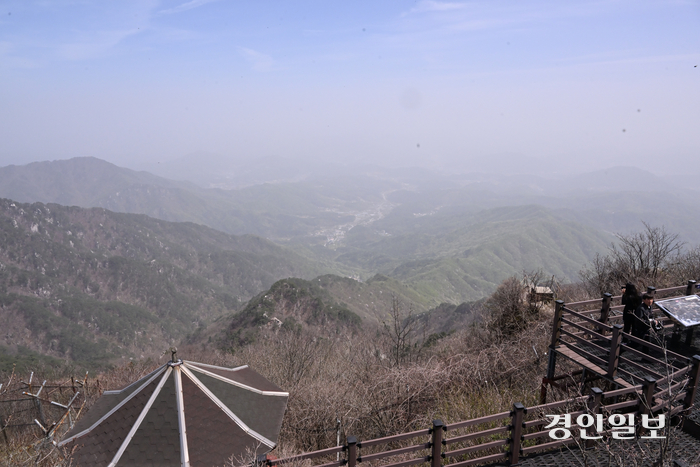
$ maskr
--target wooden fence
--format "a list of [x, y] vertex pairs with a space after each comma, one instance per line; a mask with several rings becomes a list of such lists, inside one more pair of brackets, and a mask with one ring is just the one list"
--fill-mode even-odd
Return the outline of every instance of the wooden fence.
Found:
[[[406, 467], [430, 462], [431, 467], [443, 465], [458, 467], [496, 462], [516, 464], [521, 456], [573, 443], [585, 448], [594, 442], [572, 434], [581, 428], [591, 435], [590, 429], [571, 424], [572, 437], [565, 439], [553, 439], [543, 426], [550, 421], [545, 416], [565, 411], [573, 418], [585, 414], [664, 414], [669, 418], [691, 410], [700, 378], [700, 355], [689, 358], [669, 350], [665, 347], [622, 333], [621, 315], [614, 315], [623, 306], [612, 306], [613, 296], [606, 293], [602, 299], [570, 303], [556, 302], [547, 376], [543, 381], [542, 404], [528, 408], [519, 403], [513, 404], [512, 410], [484, 417], [448, 424], [436, 419], [431, 428], [365, 441], [358, 440], [353, 436], [348, 436], [344, 445], [280, 459], [266, 459], [268, 467], [291, 465], [313, 465], [319, 467], [355, 467], [359, 463], [389, 467]], [[602, 378], [617, 388], [606, 392], [594, 386], [590, 394], [546, 404], [546, 386], [551, 385], [563, 387], [562, 380], [571, 381], [580, 375], [582, 384]], [[566, 375], [555, 376], [556, 355], [564, 355], [583, 367]], [[689, 281], [687, 286], [656, 290], [652, 286], [647, 291], [661, 297], [684, 292], [688, 295], [695, 293], [695, 281]], [[631, 342], [648, 348], [664, 357], [656, 358], [632, 347]], [[646, 358], [649, 363], [644, 365], [622, 356], [621, 352]], [[675, 327], [670, 320], [664, 320], [664, 328]]]
[[34, 380], [33, 371], [27, 381], [16, 380], [13, 374], [9, 381], [0, 383], [0, 429], [3, 441], [9, 444], [12, 437], [27, 432], [34, 432], [48, 438], [53, 438], [54, 434], [62, 427], [71, 426], [79, 416], [85, 400], [85, 394], [91, 390], [97, 393], [101, 392], [99, 385], [91, 388], [88, 384], [87, 373], [82, 381], [71, 378], [67, 381], [54, 384], [39, 383]]
[[[291, 465], [314, 465], [318, 467], [355, 467], [359, 462], [388, 467], [406, 467], [429, 462], [432, 467], [443, 465], [459, 467], [495, 462], [507, 462], [513, 465], [523, 456], [569, 444], [576, 444], [582, 448], [589, 446], [591, 442], [575, 434], [577, 430], [585, 430], [589, 436], [609, 433], [610, 429], [595, 433], [572, 422], [570, 429], [573, 436], [566, 439], [553, 439], [543, 426], [552, 421], [544, 416], [565, 412], [573, 419], [582, 414], [603, 414], [607, 417], [614, 413], [657, 414], [664, 411], [669, 402], [665, 391], [657, 391], [657, 382], [649, 379], [644, 384], [605, 392], [594, 386], [590, 395], [525, 408], [521, 403], [514, 403], [511, 411], [470, 420], [448, 424], [436, 419], [430, 428], [383, 438], [361, 441], [352, 436], [348, 436], [345, 445], [280, 459], [267, 459], [268, 467]], [[687, 399], [686, 395], [696, 392], [693, 382], [672, 395], [674, 398]], [[696, 376], [700, 365], [694, 367]], [[343, 458], [332, 460], [336, 455]], [[306, 463], [307, 459], [318, 461]]]
[[[581, 386], [585, 384], [588, 378], [595, 379], [601, 377], [621, 387], [629, 387], [643, 382], [647, 375], [656, 379], [659, 385], [676, 384], [689, 377], [688, 373], [700, 357], [689, 358], [669, 350], [663, 336], [659, 334], [656, 343], [643, 340], [623, 332], [623, 327], [618, 323], [623, 319], [621, 314], [614, 315], [610, 314], [622, 310], [623, 306], [611, 306], [612, 300], [618, 298], [606, 293], [601, 300], [591, 300], [566, 304], [560, 300], [556, 302], [553, 322], [547, 374], [542, 383], [541, 402], [546, 402], [547, 386], [559, 386], [557, 380], [567, 376], [570, 383], [572, 374], [555, 376], [557, 355], [568, 358], [581, 366]], [[689, 281], [688, 285], [658, 290], [650, 286], [647, 291], [661, 297], [676, 295], [685, 292], [686, 296], [696, 292], [696, 281]], [[662, 322], [665, 329], [677, 328], [670, 319], [664, 318]], [[687, 344], [692, 340], [692, 327], [688, 331]], [[630, 356], [642, 358], [643, 363], [632, 360]], [[592, 310], [589, 307], [597, 305], [601, 308]]]
[[[547, 377], [543, 381], [542, 404], [530, 408], [516, 402], [510, 411], [450, 424], [435, 420], [430, 428], [377, 439], [362, 441], [348, 435], [344, 445], [280, 459], [266, 459], [267, 467], [299, 466], [334, 467], [344, 466], [355, 467], [360, 463], [390, 467], [405, 467], [426, 463], [434, 467], [445, 465], [459, 467], [496, 462], [516, 464], [521, 456], [570, 444], [587, 447], [594, 442], [573, 434], [582, 429], [591, 436], [591, 428], [583, 428], [571, 423], [572, 437], [565, 439], [553, 439], [544, 427], [550, 421], [546, 416], [564, 411], [573, 418], [583, 414], [665, 414], [669, 419], [691, 409], [700, 381], [700, 355], [689, 358], [654, 344], [623, 333], [621, 325], [617, 324], [621, 317], [613, 314], [622, 307], [612, 305], [613, 296], [606, 293], [602, 299], [567, 304], [556, 301]], [[590, 394], [545, 404], [547, 384], [563, 386], [559, 381], [581, 375], [582, 384], [602, 378], [611, 382], [617, 388], [606, 392], [594, 386]], [[565, 375], [555, 376], [556, 355], [563, 355], [580, 364], [582, 369]], [[658, 290], [648, 289], [659, 296], [695, 293], [695, 281], [690, 281], [687, 286]], [[662, 354], [664, 359], [655, 358], [630, 346], [632, 342]], [[622, 356], [621, 351], [648, 359], [650, 364], [644, 365]], [[664, 326], [672, 329], [673, 324], [665, 319]]]
[[[592, 443], [574, 434], [583, 427], [571, 424], [572, 437], [565, 439], [553, 439], [544, 427], [549, 421], [546, 416], [565, 412], [573, 418], [583, 414], [665, 414], [670, 418], [692, 408], [700, 378], [700, 355], [689, 358], [664, 348], [623, 333], [614, 312], [622, 307], [611, 307], [613, 296], [607, 293], [602, 299], [566, 304], [560, 301], [556, 302], [546, 384], [557, 385], [560, 381], [580, 375], [583, 383], [601, 377], [620, 387], [606, 392], [594, 386], [588, 395], [527, 407], [520, 403], [513, 404], [512, 410], [475, 419], [447, 424], [435, 419], [431, 427], [416, 431], [364, 441], [348, 435], [344, 445], [280, 459], [265, 460], [268, 467], [300, 466], [333, 467], [345, 466], [354, 467], [361, 463], [386, 467], [405, 467], [426, 463], [434, 467], [445, 465], [459, 467], [496, 462], [516, 464], [521, 456], [573, 443], [583, 447]], [[564, 355], [581, 364], [582, 369], [565, 375], [555, 376], [556, 355]], [[51, 404], [50, 400], [41, 398], [39, 392], [33, 395], [31, 382], [22, 384], [22, 401]], [[663, 360], [651, 357], [622, 342], [623, 337], [665, 355]], [[695, 280], [688, 285], [655, 291], [659, 296], [682, 292], [695, 293]], [[661, 372], [619, 355], [623, 351], [649, 359]], [[70, 411], [66, 409], [59, 423], [25, 421], [23, 425], [38, 425], [46, 432], [62, 422]], [[75, 381], [71, 381], [70, 392], [77, 393]], [[634, 369], [644, 372], [644, 376], [634, 373]], [[602, 304], [601, 309], [589, 310]], [[666, 321], [665, 326], [669, 328], [673, 325]]]

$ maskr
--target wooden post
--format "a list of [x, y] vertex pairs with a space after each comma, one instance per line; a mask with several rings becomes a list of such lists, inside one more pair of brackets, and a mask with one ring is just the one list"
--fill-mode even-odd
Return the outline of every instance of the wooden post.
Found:
[[521, 447], [523, 424], [524, 417], [527, 411], [522, 403], [514, 403], [511, 413], [512, 421], [512, 425], [510, 426], [511, 434], [509, 446], [510, 449], [509, 454], [509, 465], [513, 466], [518, 465], [521, 451]]
[[[607, 325], [612, 301], [612, 294], [606, 292], [603, 296], [603, 300], [602, 304], [601, 313], [599, 321], [602, 323]], [[606, 330], [599, 328], [599, 333], [604, 334]]]
[[695, 354], [692, 358], [693, 362], [691, 371], [690, 371], [688, 384], [686, 388], [686, 395], [684, 399], [684, 407], [689, 410], [693, 405], [700, 382], [700, 356]]
[[[588, 407], [589, 413], [595, 417], [595, 416], [601, 412], [602, 401], [604, 392], [598, 387], [592, 387], [592, 396], [588, 402]], [[590, 448], [595, 444], [595, 440], [589, 438], [586, 442], [586, 448]], [[593, 435], [592, 431], [593, 430], [589, 431], [589, 435]]]
[[442, 463], [442, 447], [443, 431], [445, 427], [444, 423], [440, 420], [433, 420], [433, 425], [431, 431], [432, 436], [431, 447], [431, 467], [440, 467]]
[[611, 344], [609, 357], [608, 364], [608, 377], [615, 379], [617, 376], [617, 371], [619, 362], [620, 348], [622, 337], [623, 326], [619, 324], [614, 324], [611, 339]]
[[579, 392], [582, 396], [583, 395], [585, 387], [586, 380], [587, 374], [587, 369], [584, 367], [582, 370], [580, 388]]
[[694, 338], [694, 328], [692, 327], [686, 331], [686, 340], [685, 342], [687, 346], [691, 346]]
[[554, 378], [556, 363], [556, 354], [554, 350], [559, 342], [561, 331], [561, 320], [563, 315], [564, 303], [561, 299], [555, 302], [555, 311], [553, 319], [552, 336], [549, 348], [549, 357], [547, 375], [547, 379], [551, 380]]
[[542, 380], [541, 384], [540, 397], [540, 404], [542, 405], [546, 403], [547, 391], [547, 385], [549, 381], [547, 377], [543, 377]]
[[[644, 378], [640, 404], [637, 416], [640, 416], [646, 414], [651, 416], [653, 414], [652, 409], [654, 406], [654, 396], [657, 386], [656, 379], [648, 375], [647, 374]], [[638, 428], [638, 437], [646, 433], [646, 430], [640, 426]]]
[[644, 378], [642, 393], [642, 398], [640, 406], [638, 413], [641, 417], [642, 414], [650, 414], [653, 412], [651, 410], [654, 405], [654, 400], [653, 396], [656, 391], [656, 379], [648, 375], [647, 374]]
[[[686, 291], [686, 295], [695, 295], [695, 290], [696, 280], [689, 280], [687, 286]], [[690, 327], [686, 332], [686, 345], [691, 346], [693, 341], [694, 333], [694, 328]]]
[[591, 413], [594, 414], [600, 413], [602, 404], [602, 400], [604, 392], [598, 387], [594, 387], [591, 389], [592, 393], [592, 397], [589, 401], [588, 405]]
[[561, 321], [563, 314], [563, 309], [565, 305], [562, 300], [557, 300], [555, 303], [555, 311], [553, 319], [552, 337], [551, 342], [551, 347], [555, 347], [558, 345], [561, 333]]
[[357, 460], [357, 438], [354, 436], [347, 436], [346, 440], [347, 446], [347, 467], [355, 467]]

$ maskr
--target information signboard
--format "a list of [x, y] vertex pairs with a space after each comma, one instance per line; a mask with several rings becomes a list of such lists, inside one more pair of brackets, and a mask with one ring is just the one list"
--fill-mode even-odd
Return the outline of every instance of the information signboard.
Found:
[[655, 302], [658, 307], [670, 318], [675, 322], [686, 328], [700, 325], [700, 298], [696, 295], [690, 295], [688, 296], [676, 297]]

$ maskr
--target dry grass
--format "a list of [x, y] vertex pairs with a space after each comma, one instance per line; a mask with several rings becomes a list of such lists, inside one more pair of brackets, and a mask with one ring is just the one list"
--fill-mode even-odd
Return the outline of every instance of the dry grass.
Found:
[[[544, 369], [545, 336], [549, 324], [543, 319], [510, 340], [494, 341], [485, 328], [476, 326], [448, 336], [429, 349], [422, 349], [416, 361], [398, 366], [387, 356], [389, 341], [376, 332], [353, 335], [338, 335], [334, 340], [316, 338], [302, 332], [270, 332], [254, 345], [243, 348], [233, 355], [193, 348], [180, 350], [179, 356], [191, 360], [226, 366], [247, 364], [289, 392], [290, 398], [277, 451], [289, 454], [329, 447], [336, 445], [337, 419], [341, 420], [342, 441], [349, 434], [365, 440], [428, 427], [433, 419], [440, 418], [449, 423], [510, 409], [513, 402], [534, 403]], [[39, 430], [27, 430], [22, 434], [12, 434], [10, 443], [4, 443], [2, 455], [8, 466], [39, 461], [39, 465], [66, 465], [65, 454], [43, 439]], [[122, 388], [153, 370], [161, 362], [143, 361], [124, 365], [87, 380], [92, 390], [81, 402], [85, 411], [104, 390]]]
[[[450, 423], [509, 410], [515, 401], [530, 406], [536, 404], [542, 377], [546, 369], [546, 355], [552, 316], [546, 308], [528, 312], [526, 327], [505, 333], [488, 323], [489, 316], [482, 316], [483, 324], [472, 325], [438, 341], [429, 347], [423, 347], [419, 341], [412, 342], [410, 358], [395, 358], [397, 341], [380, 328], [367, 328], [355, 334], [326, 334], [326, 338], [299, 331], [265, 329], [256, 343], [237, 349], [234, 355], [199, 346], [181, 347], [178, 356], [184, 359], [229, 367], [247, 364], [291, 394], [276, 453], [285, 455], [336, 446], [337, 420], [341, 421], [341, 443], [348, 434], [366, 440], [429, 427], [434, 418]], [[168, 359], [168, 354], [157, 361], [149, 360], [122, 365], [88, 380], [93, 390], [83, 401], [85, 411], [104, 390], [121, 388], [147, 374]], [[47, 455], [42, 465], [65, 465], [64, 454], [43, 444], [36, 432], [15, 438], [4, 447], [3, 457], [28, 462]]]
[[234, 356], [235, 364], [247, 364], [289, 392], [290, 397], [281, 435], [280, 445], [298, 451], [316, 450], [336, 445], [337, 419], [341, 420], [342, 439], [349, 434], [365, 440], [428, 427], [433, 419], [439, 418], [449, 423], [507, 410], [517, 401], [531, 406], [539, 393], [540, 382], [545, 370], [549, 319], [545, 317], [532, 323], [525, 331], [506, 338], [495, 339], [492, 333], [483, 326], [473, 326], [441, 340], [433, 347], [421, 350], [415, 361], [398, 365], [391, 357], [390, 340], [382, 339], [381, 333], [369, 332], [353, 336], [341, 335], [334, 339], [321, 339], [302, 333], [270, 332], [254, 345], [240, 349]]

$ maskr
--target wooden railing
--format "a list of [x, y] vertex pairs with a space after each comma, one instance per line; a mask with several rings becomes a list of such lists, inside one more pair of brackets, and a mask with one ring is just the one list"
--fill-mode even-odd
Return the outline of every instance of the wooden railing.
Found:
[[[566, 304], [561, 301], [556, 301], [550, 348], [547, 375], [543, 380], [541, 395], [541, 402], [546, 402], [547, 386], [559, 386], [555, 379], [556, 355], [560, 353], [579, 362], [583, 367], [584, 379], [588, 369], [618, 384], [627, 385], [641, 382], [645, 376], [637, 374], [634, 369], [669, 383], [673, 380], [686, 374], [689, 370], [681, 373], [676, 370], [689, 367], [694, 364], [692, 359], [668, 350], [667, 346], [645, 341], [634, 336], [622, 332], [622, 326], [616, 323], [622, 319], [622, 315], [611, 315], [618, 307], [611, 306], [613, 299], [620, 299], [606, 292], [602, 299], [577, 302]], [[683, 292], [687, 295], [696, 294], [696, 281], [690, 280], [687, 285], [657, 290], [653, 287], [648, 287], [647, 292], [660, 297], [675, 295]], [[622, 356], [622, 352], [644, 358], [650, 364], [646, 366]], [[676, 326], [668, 319], [663, 319], [664, 328], [672, 328]], [[664, 372], [660, 373], [649, 367], [654, 364], [662, 365]], [[632, 343], [644, 348], [648, 351], [642, 352], [633, 347]], [[663, 360], [651, 356], [649, 352], [662, 355]], [[688, 340], [692, 340], [692, 327], [688, 332]]]
[[[624, 413], [655, 414], [663, 412], [668, 418], [689, 410], [693, 404], [700, 381], [700, 356], [696, 355], [691, 359], [651, 343], [623, 333], [620, 324], [607, 324], [620, 318], [610, 314], [621, 307], [612, 307], [613, 295], [607, 294], [601, 299], [566, 304], [556, 301], [547, 382], [557, 384], [562, 378], [585, 373], [585, 369], [562, 376], [554, 376], [555, 349], [562, 343], [604, 370], [606, 376], [614, 382], [620, 372], [639, 383], [606, 392], [596, 387], [591, 388], [591, 394], [526, 408], [521, 402], [513, 404], [512, 410], [479, 418], [448, 424], [436, 419], [430, 428], [361, 442], [353, 436], [348, 436], [344, 445], [280, 459], [267, 459], [267, 466], [300, 465], [322, 467], [355, 467], [360, 463], [390, 467], [405, 467], [426, 463], [438, 467], [443, 464], [458, 467], [495, 462], [517, 463], [521, 456], [573, 443], [589, 447], [592, 441], [575, 436], [565, 439], [553, 439], [543, 425], [550, 421], [545, 416], [564, 411], [574, 417], [583, 414], [605, 414]], [[665, 374], [659, 373], [620, 355], [621, 349], [665, 366]], [[660, 296], [666, 296], [680, 292], [695, 293], [695, 281], [689, 281], [688, 285], [658, 290], [648, 289]], [[664, 353], [666, 361], [654, 358], [624, 343], [622, 338]], [[621, 367], [620, 362], [646, 371], [646, 375], [641, 377]], [[572, 434], [581, 427], [571, 424]], [[543, 402], [547, 392], [543, 383]]]
[[[406, 467], [430, 462], [431, 467], [443, 466], [460, 467], [495, 462], [507, 462], [515, 465], [521, 456], [573, 443], [583, 446], [590, 445], [591, 441], [581, 439], [580, 435], [575, 435], [582, 427], [572, 423], [570, 429], [572, 436], [566, 439], [553, 439], [543, 426], [551, 421], [546, 415], [568, 413], [573, 421], [581, 414], [603, 414], [607, 416], [616, 413], [656, 414], [664, 410], [668, 417], [678, 412], [666, 411], [669, 401], [663, 399], [663, 391], [657, 391], [657, 381], [650, 379], [641, 385], [604, 392], [595, 386], [589, 395], [527, 408], [519, 403], [513, 404], [512, 410], [475, 419], [448, 424], [436, 419], [430, 428], [372, 440], [360, 441], [353, 436], [348, 436], [344, 445], [280, 459], [269, 459], [266, 466], [309, 465], [320, 467], [355, 467], [362, 462], [385, 467]], [[674, 399], [685, 398], [687, 390], [695, 389], [687, 386], [674, 395]], [[306, 459], [318, 462], [305, 463]], [[340, 454], [340, 459], [330, 460]]]

